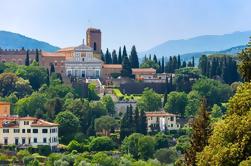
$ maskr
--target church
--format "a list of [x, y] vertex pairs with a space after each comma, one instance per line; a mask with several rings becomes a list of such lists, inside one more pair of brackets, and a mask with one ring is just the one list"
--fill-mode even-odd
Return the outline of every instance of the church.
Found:
[[82, 43], [82, 44], [78, 46], [72, 47], [63, 48], [54, 53], [50, 53], [44, 52], [41, 53], [42, 58], [41, 62], [43, 66], [47, 66], [48, 69], [52, 63], [53, 64], [57, 72], [69, 77], [89, 78], [92, 79], [99, 78], [101, 74], [101, 70], [102, 68], [103, 62], [100, 57], [101, 51], [101, 32], [99, 29], [89, 28], [86, 32], [86, 45], [84, 39]]

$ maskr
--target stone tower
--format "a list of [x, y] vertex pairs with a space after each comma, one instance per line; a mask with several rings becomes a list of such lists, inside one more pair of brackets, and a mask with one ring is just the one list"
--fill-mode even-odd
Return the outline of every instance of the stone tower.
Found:
[[94, 56], [98, 58], [100, 58], [101, 48], [101, 30], [99, 29], [92, 28], [88, 28], [86, 32], [86, 45], [92, 48], [93, 48], [94, 52]]

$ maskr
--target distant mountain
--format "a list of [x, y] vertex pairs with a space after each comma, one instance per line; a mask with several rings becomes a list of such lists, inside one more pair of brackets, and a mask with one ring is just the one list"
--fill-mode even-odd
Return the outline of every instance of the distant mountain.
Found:
[[162, 44], [156, 46], [151, 49], [144, 52], [138, 53], [141, 57], [146, 54], [156, 54], [157, 57], [166, 56], [166, 57], [175, 55], [180, 54], [188, 54], [192, 53], [193, 54], [197, 53], [201, 54], [201, 52], [215, 52], [228, 49], [237, 46], [242, 46], [248, 43], [249, 39], [251, 35], [251, 31], [246, 31], [244, 32], [235, 32], [230, 34], [218, 35], [208, 35], [200, 36], [188, 39], [176, 40], [172, 40], [165, 42]]
[[19, 49], [23, 47], [29, 49], [35, 49], [37, 48], [46, 51], [50, 52], [54, 52], [58, 50], [60, 48], [52, 45], [51, 45], [48, 43], [27, 37], [20, 34], [10, 32], [6, 31], [0, 31], [0, 48], [5, 49]]

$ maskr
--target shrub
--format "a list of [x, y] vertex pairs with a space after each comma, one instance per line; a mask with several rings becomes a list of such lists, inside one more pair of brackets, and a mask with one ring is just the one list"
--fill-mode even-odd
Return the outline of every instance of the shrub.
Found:
[[78, 151], [79, 153], [81, 150], [81, 146], [78, 141], [74, 140], [73, 140], [68, 144], [67, 148], [69, 152], [70, 150], [70, 152], [74, 150]]
[[116, 146], [114, 142], [113, 142], [111, 138], [107, 137], [97, 137], [93, 139], [90, 144], [89, 147], [91, 151], [106, 151], [113, 150]]
[[155, 154], [154, 155], [155, 158], [162, 163], [169, 163], [167, 164], [171, 163], [175, 162], [175, 161], [177, 157], [177, 155], [175, 151], [171, 149], [166, 148], [162, 148], [162, 149], [157, 150]]
[[51, 147], [48, 145], [38, 145], [38, 152], [40, 155], [47, 156], [51, 153]]
[[120, 100], [121, 100], [125, 97], [124, 96], [119, 89], [114, 89], [112, 90], [114, 95]]

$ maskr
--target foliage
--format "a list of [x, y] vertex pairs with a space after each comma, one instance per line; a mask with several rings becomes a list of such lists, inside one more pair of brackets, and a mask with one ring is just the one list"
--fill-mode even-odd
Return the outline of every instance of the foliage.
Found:
[[131, 51], [130, 58], [129, 56], [130, 63], [132, 68], [139, 68], [139, 61], [136, 49], [136, 48], [133, 44]]
[[113, 142], [111, 138], [104, 136], [102, 137], [97, 137], [95, 138], [91, 141], [89, 146], [91, 151], [106, 151], [113, 150], [116, 146], [114, 142]]
[[239, 165], [243, 160], [243, 164], [248, 163], [249, 157], [251, 154], [251, 146], [250, 141], [251, 137], [249, 133], [251, 132], [251, 113], [250, 109], [251, 101], [251, 83], [244, 83], [238, 87], [236, 94], [230, 99], [228, 105], [227, 110], [227, 114], [224, 118], [215, 123], [214, 128], [212, 134], [209, 139], [209, 145], [205, 147], [203, 151], [197, 155], [197, 165], [206, 165], [209, 163], [212, 165]]
[[248, 47], [239, 54], [238, 57], [239, 62], [238, 67], [239, 70], [242, 78], [243, 78], [244, 81], [250, 81], [251, 79], [251, 42], [249, 42], [248, 45]]
[[132, 73], [131, 65], [128, 57], [127, 56], [127, 55], [123, 57], [122, 66], [121, 76], [126, 77], [131, 77]]
[[102, 102], [105, 106], [108, 114], [110, 115], [114, 115], [115, 113], [115, 106], [111, 96], [105, 95], [107, 96], [103, 96], [101, 102], [102, 100]]
[[174, 162], [177, 158], [177, 154], [175, 150], [173, 149], [163, 148], [158, 150], [157, 150], [154, 155], [156, 159], [162, 163], [167, 163], [169, 164], [174, 163]]
[[118, 127], [118, 125], [117, 121], [113, 118], [109, 116], [101, 116], [100, 118], [96, 118], [95, 121], [95, 128], [96, 132], [103, 132], [101, 133], [107, 135], [105, 136], [109, 135], [110, 131], [113, 130]]
[[100, 97], [99, 97], [95, 91], [96, 87], [97, 86], [93, 83], [89, 83], [91, 84], [88, 84], [88, 99], [89, 101], [94, 100], [99, 100]]
[[143, 91], [143, 93], [141, 97], [138, 101], [137, 105], [140, 111], [141, 110], [142, 110], [146, 112], [154, 111], [158, 111], [160, 109], [161, 105], [161, 95], [158, 94], [151, 89], [147, 88]]
[[140, 158], [146, 160], [153, 157], [153, 155], [155, 151], [155, 141], [153, 137], [149, 136], [144, 136], [140, 138], [138, 144], [139, 144], [138, 151], [139, 149], [139, 154]]
[[197, 113], [198, 107], [199, 109], [200, 102], [202, 98], [200, 94], [199, 95], [198, 91], [190, 91], [187, 96], [188, 102], [187, 100], [187, 104], [185, 108], [185, 116], [188, 117], [194, 117]]
[[119, 89], [113, 89], [112, 91], [115, 96], [120, 100], [122, 100], [124, 96]]
[[74, 150], [78, 151], [79, 153], [81, 149], [81, 146], [79, 142], [75, 140], [71, 140], [67, 147], [68, 151], [72, 152]]
[[[55, 123], [56, 121], [59, 125], [59, 135], [61, 139], [62, 143], [68, 143], [73, 137], [76, 132], [77, 132], [80, 125], [79, 120], [74, 114], [69, 111], [63, 111], [65, 112], [61, 112], [56, 116]], [[69, 134], [66, 134], [67, 133]]]
[[226, 84], [222, 84], [220, 81], [209, 79], [201, 79], [197, 81], [196, 82], [193, 86], [192, 89], [198, 91], [198, 92], [201, 96], [206, 97], [207, 101], [209, 106], [212, 106], [214, 104], [219, 104], [227, 101], [232, 95], [232, 91], [230, 86]]
[[164, 108], [167, 112], [171, 113], [184, 115], [186, 104], [187, 106], [187, 95], [183, 92], [179, 92], [173, 91], [175, 92], [171, 92], [168, 94], [167, 101]]
[[117, 164], [116, 160], [114, 160], [110, 155], [109, 157], [106, 153], [102, 152], [97, 152], [99, 153], [96, 153], [93, 157], [92, 163], [95, 163], [99, 165], [106, 166], [116, 166]]
[[185, 156], [185, 161], [186, 165], [195, 165], [196, 161], [196, 154], [202, 151], [204, 147], [208, 144], [208, 138], [210, 134], [210, 131], [209, 114], [207, 111], [206, 99], [204, 97], [203, 100], [201, 102], [200, 108], [199, 108], [197, 116], [195, 118], [192, 123], [192, 133], [190, 143], [191, 144], [190, 148], [186, 151]]

